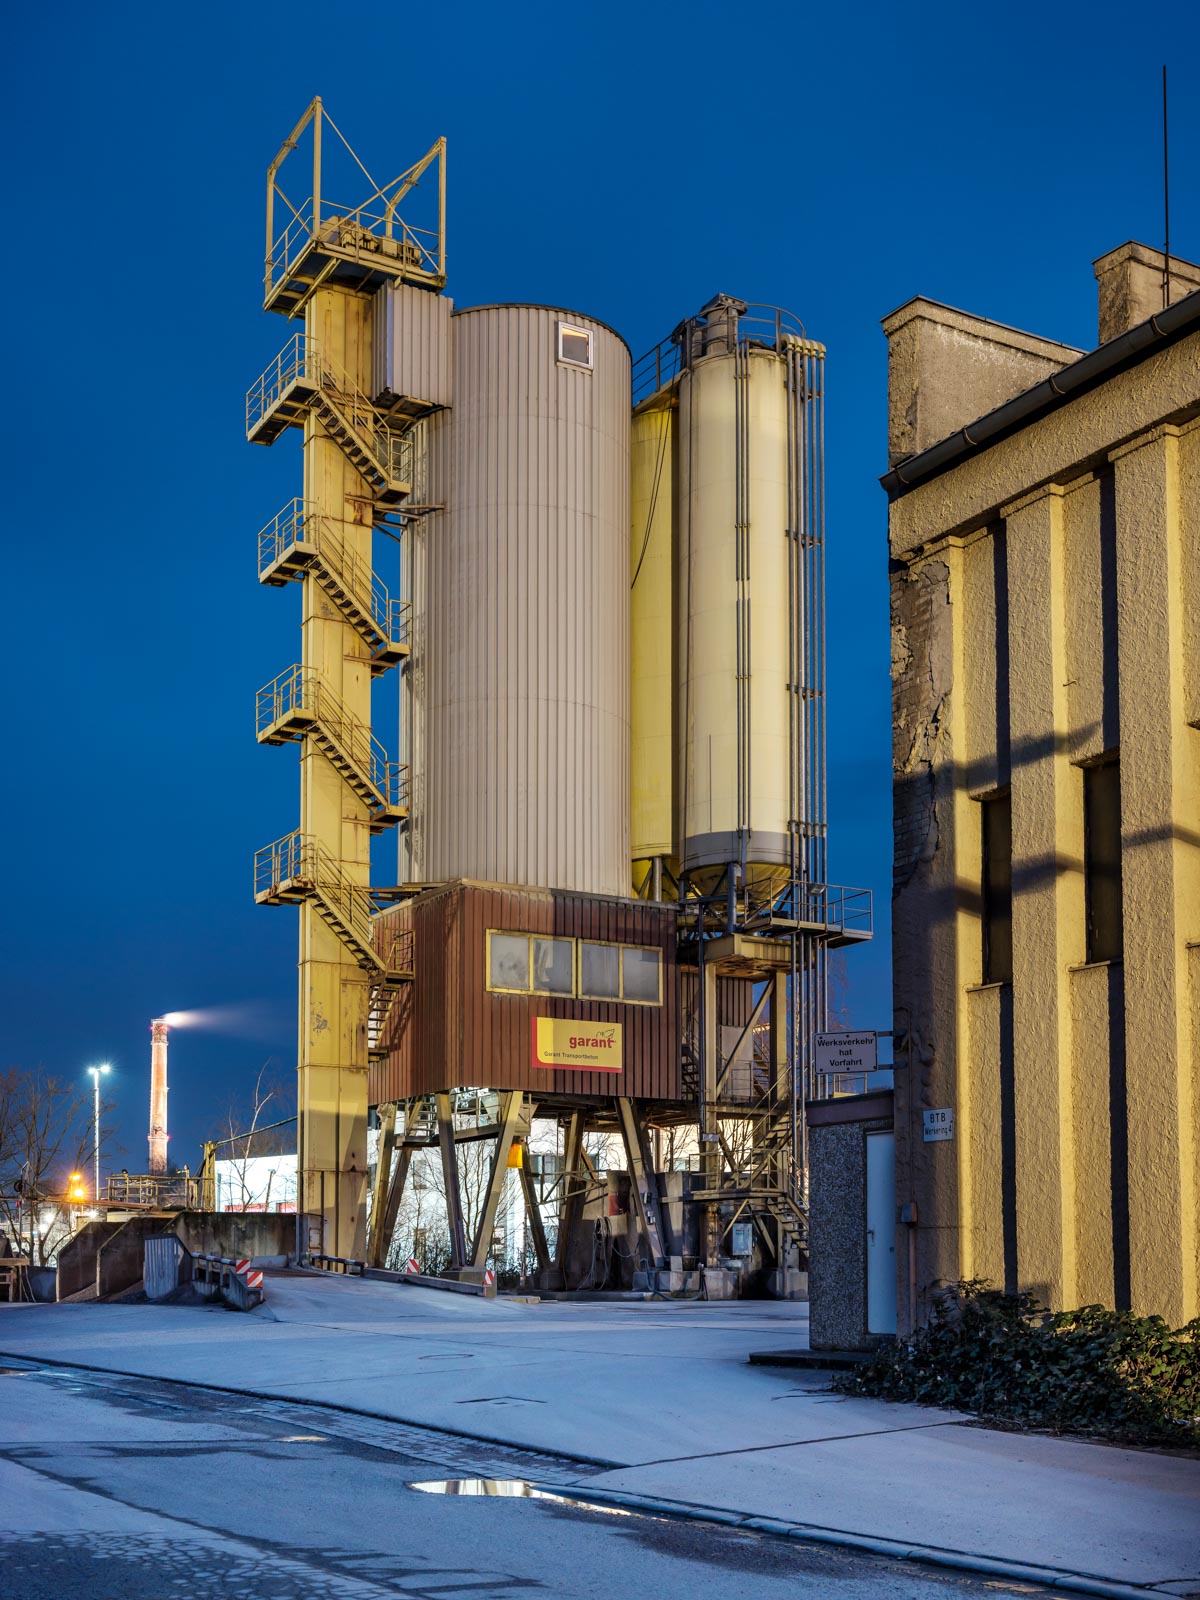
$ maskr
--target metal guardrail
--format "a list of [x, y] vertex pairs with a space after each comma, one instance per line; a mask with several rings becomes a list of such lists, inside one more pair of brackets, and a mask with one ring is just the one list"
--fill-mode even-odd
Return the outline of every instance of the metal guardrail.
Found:
[[282, 720], [300, 714], [310, 717], [325, 729], [360, 775], [368, 781], [390, 809], [398, 809], [407, 805], [409, 797], [409, 767], [405, 764], [391, 761], [384, 747], [367, 725], [346, 711], [315, 668], [297, 664], [286, 669], [256, 692], [256, 733], [260, 735]]
[[300, 1256], [301, 1263], [324, 1271], [346, 1275], [362, 1276], [366, 1265], [364, 1261], [353, 1258], [345, 1258], [319, 1253], [311, 1253]]
[[264, 1301], [263, 1273], [258, 1269], [253, 1269], [249, 1260], [240, 1261], [211, 1254], [192, 1253], [192, 1285], [205, 1298], [220, 1297], [236, 1309], [249, 1310]]
[[[681, 323], [666, 337], [632, 364], [632, 404], [637, 404], [670, 382], [699, 355], [703, 354], [704, 332], [710, 321], [702, 312]], [[722, 310], [711, 319], [726, 338], [729, 322], [733, 320], [736, 340], [740, 345], [782, 353], [785, 349], [799, 345], [817, 351], [823, 348], [808, 339], [804, 326], [794, 314], [782, 308], [763, 304], [749, 304], [744, 312], [729, 316]]]
[[267, 295], [290, 276], [298, 262], [316, 240], [374, 261], [392, 260], [434, 275], [439, 272], [439, 237], [436, 230], [416, 228], [396, 216], [394, 207], [378, 194], [367, 204], [356, 207], [329, 201], [322, 196], [319, 224], [312, 195], [303, 200], [274, 242], [266, 259], [265, 280]]
[[297, 897], [314, 892], [350, 932], [356, 944], [373, 967], [382, 967], [382, 960], [374, 945], [373, 905], [369, 889], [355, 884], [343, 873], [335, 860], [313, 837], [297, 830], [256, 851], [254, 864], [255, 898], [279, 892], [286, 885]]
[[308, 376], [310, 362], [315, 362], [317, 343], [302, 333], [296, 333], [284, 346], [255, 382], [248, 388], [246, 396], [246, 430], [248, 434], [263, 421], [293, 383]]
[[199, 1181], [188, 1173], [169, 1176], [124, 1173], [108, 1175], [104, 1199], [114, 1204], [192, 1208], [198, 1205]]
[[260, 579], [290, 549], [301, 545], [313, 549], [363, 612], [369, 615], [376, 630], [387, 643], [407, 645], [410, 641], [412, 608], [409, 602], [395, 599], [367, 561], [354, 554], [336, 534], [328, 518], [300, 498], [294, 498], [257, 534], [258, 568]]
[[322, 351], [317, 341], [305, 333], [296, 333], [284, 346], [246, 393], [246, 434], [250, 437], [293, 385], [304, 381], [313, 391], [321, 391], [364, 448], [372, 452], [387, 477], [393, 481], [411, 483], [414, 466], [413, 440], [388, 428], [374, 402]]

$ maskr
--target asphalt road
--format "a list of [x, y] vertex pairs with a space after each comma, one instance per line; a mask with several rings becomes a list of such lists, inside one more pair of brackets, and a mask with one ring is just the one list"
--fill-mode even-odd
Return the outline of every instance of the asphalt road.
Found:
[[389, 1597], [484, 1600], [595, 1600], [622, 1593], [704, 1600], [794, 1600], [813, 1595], [841, 1600], [920, 1600], [1050, 1594], [1034, 1586], [969, 1576], [692, 1522], [590, 1509], [573, 1500], [504, 1494], [422, 1492], [413, 1484], [480, 1479], [518, 1485], [579, 1478], [579, 1464], [318, 1407], [257, 1399], [132, 1377], [118, 1377], [0, 1361], [0, 1600], [193, 1600], [244, 1595], [255, 1600], [385, 1600]]

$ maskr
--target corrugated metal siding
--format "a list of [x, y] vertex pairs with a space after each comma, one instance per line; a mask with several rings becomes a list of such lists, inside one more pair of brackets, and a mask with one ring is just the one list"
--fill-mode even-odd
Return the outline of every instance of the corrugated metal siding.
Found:
[[373, 342], [374, 395], [404, 396], [442, 407], [452, 405], [452, 374], [450, 350], [450, 321], [453, 303], [448, 297], [410, 285], [384, 286], [375, 295], [375, 334]]
[[178, 1288], [181, 1275], [180, 1271], [184, 1248], [178, 1236], [171, 1234], [159, 1236], [147, 1236], [144, 1241], [144, 1287], [147, 1298], [151, 1300], [161, 1300]]
[[[545, 1094], [603, 1097], [618, 1094], [672, 1101], [680, 1099], [679, 996], [674, 907], [637, 902], [471, 884], [451, 884], [379, 919], [394, 929], [413, 917], [415, 972], [409, 1011], [399, 1009], [402, 993], [389, 1018], [389, 1058], [371, 1069], [371, 1103], [464, 1086], [526, 1089]], [[663, 1004], [642, 1006], [564, 998], [494, 994], [486, 989], [486, 933], [489, 928], [658, 946], [663, 951]], [[623, 1024], [623, 1073], [548, 1072], [531, 1066], [532, 1019], [539, 1015]]]
[[[429, 495], [447, 509], [423, 519], [418, 559], [421, 609], [414, 649], [414, 681], [420, 701], [413, 755], [420, 772], [415, 801], [414, 875], [433, 882], [459, 877], [614, 895], [629, 892], [629, 357], [623, 342], [598, 323], [544, 307], [504, 306], [457, 313], [452, 320], [454, 408], [430, 423]], [[586, 326], [593, 334], [593, 371], [557, 364], [558, 321]]]

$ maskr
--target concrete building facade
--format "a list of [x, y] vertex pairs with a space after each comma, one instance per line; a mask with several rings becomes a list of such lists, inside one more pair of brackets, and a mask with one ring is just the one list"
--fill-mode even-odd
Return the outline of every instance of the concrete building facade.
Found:
[[936, 1286], [965, 1277], [1028, 1290], [1056, 1309], [1096, 1302], [1184, 1321], [1200, 1311], [1200, 268], [1131, 243], [1099, 259], [1100, 346], [1087, 354], [916, 298], [883, 320], [889, 343], [889, 459], [894, 757], [894, 936], [898, 1326], [902, 1332], [925, 1319]]

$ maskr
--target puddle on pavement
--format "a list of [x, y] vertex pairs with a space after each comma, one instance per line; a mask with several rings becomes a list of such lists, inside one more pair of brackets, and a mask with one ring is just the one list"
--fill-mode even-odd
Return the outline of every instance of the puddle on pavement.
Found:
[[580, 1508], [592, 1512], [617, 1516], [632, 1516], [636, 1513], [624, 1508], [581, 1499], [538, 1488], [524, 1479], [468, 1478], [447, 1479], [410, 1482], [407, 1487], [422, 1493], [476, 1497], [527, 1498]]

